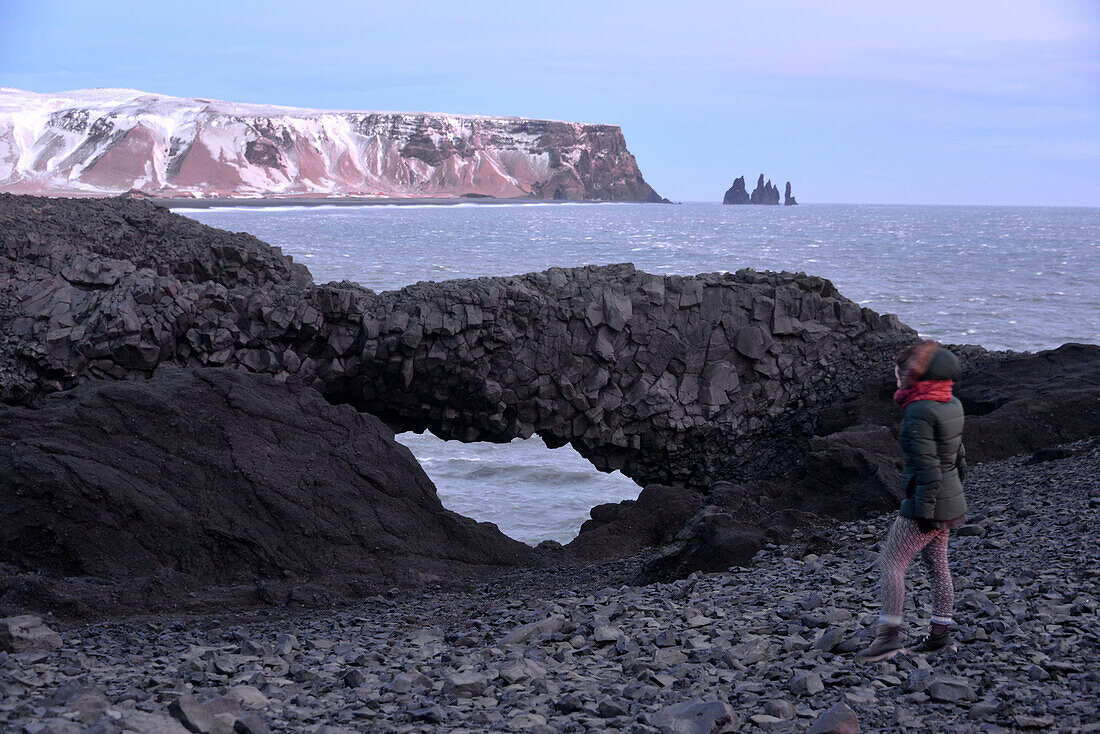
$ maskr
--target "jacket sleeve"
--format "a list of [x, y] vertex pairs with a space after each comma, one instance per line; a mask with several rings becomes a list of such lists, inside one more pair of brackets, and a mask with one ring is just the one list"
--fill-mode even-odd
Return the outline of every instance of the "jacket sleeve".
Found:
[[916, 472], [914, 476], [915, 481], [914, 508], [916, 517], [930, 519], [934, 517], [935, 506], [942, 479], [942, 475], [935, 436], [935, 429], [931, 422], [925, 419], [917, 418], [912, 421], [909, 444]]
[[956, 467], [960, 482], [965, 480], [966, 471], [967, 471], [966, 453], [964, 444], [960, 442], [956, 458]]

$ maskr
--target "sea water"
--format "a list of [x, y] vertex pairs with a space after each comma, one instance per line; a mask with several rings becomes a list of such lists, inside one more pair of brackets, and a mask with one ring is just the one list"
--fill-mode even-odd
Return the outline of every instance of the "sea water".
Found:
[[[308, 266], [317, 282], [351, 280], [378, 291], [398, 288], [419, 281], [515, 274], [549, 268], [627, 262], [650, 273], [685, 274], [753, 269], [800, 271], [831, 279], [845, 296], [880, 313], [894, 313], [923, 336], [945, 342], [979, 344], [990, 349], [1041, 350], [1072, 341], [1100, 343], [1100, 208], [820, 205], [790, 207], [724, 206], [716, 204], [533, 204], [185, 209], [177, 210], [211, 226], [254, 234]], [[636, 497], [639, 487], [620, 474], [601, 474], [568, 447], [551, 451], [536, 438], [503, 445], [447, 443], [430, 435], [399, 435], [422, 463], [448, 509], [495, 523], [506, 533], [525, 542], [572, 539], [593, 505]]]

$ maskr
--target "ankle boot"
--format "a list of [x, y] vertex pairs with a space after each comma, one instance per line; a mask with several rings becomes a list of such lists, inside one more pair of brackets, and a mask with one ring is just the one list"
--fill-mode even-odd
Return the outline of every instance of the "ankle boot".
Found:
[[875, 638], [870, 646], [856, 655], [856, 659], [862, 662], [874, 662], [890, 658], [903, 649], [899, 626], [887, 625], [880, 625]]

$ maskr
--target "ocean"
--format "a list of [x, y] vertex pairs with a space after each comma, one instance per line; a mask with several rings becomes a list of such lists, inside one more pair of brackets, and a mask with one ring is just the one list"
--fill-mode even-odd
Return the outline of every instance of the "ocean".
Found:
[[[928, 339], [1019, 351], [1049, 349], [1070, 341], [1100, 343], [1100, 208], [828, 205], [788, 207], [732, 206], [705, 203], [670, 204], [472, 204], [273, 207], [175, 210], [214, 227], [253, 234], [307, 265], [317, 282], [350, 280], [380, 292], [420, 281], [516, 274], [558, 267], [627, 262], [650, 273], [682, 274], [753, 269], [799, 271], [830, 278], [845, 296], [880, 313], [894, 313]], [[572, 540], [593, 505], [634, 498], [641, 488], [620, 474], [601, 474], [569, 447], [550, 451], [538, 438], [501, 445], [444, 441], [427, 434], [404, 433], [397, 438], [412, 450], [436, 485], [445, 507], [477, 519], [496, 523], [507, 534], [526, 543]]]

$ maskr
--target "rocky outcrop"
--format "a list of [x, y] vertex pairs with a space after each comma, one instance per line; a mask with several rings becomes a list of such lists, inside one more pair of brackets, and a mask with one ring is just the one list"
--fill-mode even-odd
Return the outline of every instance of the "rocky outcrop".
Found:
[[[325, 589], [331, 598], [355, 597], [401, 584], [435, 582], [490, 566], [512, 565], [531, 560], [531, 549], [502, 535], [493, 525], [478, 523], [444, 509], [430, 481], [412, 455], [378, 419], [345, 406], [332, 406], [312, 389], [279, 383], [270, 378], [230, 369], [164, 370], [150, 380], [137, 382], [95, 381], [45, 399], [39, 409], [0, 407], [0, 564], [19, 572], [44, 574], [54, 601], [67, 595], [90, 605], [148, 610], [183, 602], [198, 591], [208, 601], [216, 586], [251, 601], [270, 601], [293, 583], [296, 595]], [[0, 596], [18, 592], [26, 577], [0, 573]], [[119, 586], [112, 599], [97, 598], [89, 578]]]
[[130, 191], [162, 197], [353, 196], [402, 197], [489, 197], [622, 201], [662, 201], [642, 176], [618, 126], [514, 118], [408, 113], [344, 112], [239, 104], [201, 99], [183, 99], [120, 89], [85, 90], [49, 95], [0, 89], [0, 191], [36, 194], [110, 195]]
[[[648, 275], [628, 265], [552, 270], [520, 276], [419, 284], [381, 295], [348, 283], [311, 287], [290, 267], [254, 286], [196, 273], [188, 250], [167, 239], [156, 255], [156, 271], [139, 250], [134, 260], [108, 256], [116, 228], [97, 214], [106, 202], [54, 201], [10, 197], [0, 200], [4, 285], [0, 393], [7, 402], [32, 403], [39, 395], [96, 378], [144, 378], [163, 362], [184, 366], [237, 366], [314, 386], [329, 398], [378, 415], [396, 430], [430, 430], [441, 437], [470, 441], [505, 441], [538, 433], [551, 448], [569, 443], [602, 470], [620, 469], [638, 482], [706, 486], [715, 480], [775, 474], [801, 457], [816, 411], [888, 369], [889, 356], [916, 337], [893, 316], [881, 316], [846, 299], [827, 280], [802, 274], [744, 272], [689, 277]], [[110, 203], [137, 228], [156, 232], [179, 218], [140, 200]], [[225, 261], [252, 268], [255, 240], [247, 238], [220, 253]], [[41, 236], [43, 219], [55, 222], [49, 236]]]
[[704, 503], [704, 493], [691, 489], [652, 484], [643, 489], [636, 500], [597, 505], [590, 510], [590, 519], [583, 524], [579, 535], [567, 547], [586, 558], [599, 560], [622, 557], [636, 553], [646, 548], [665, 545], [672, 542], [681, 527], [693, 517]]
[[[892, 508], [897, 498], [896, 406], [892, 405], [891, 357], [917, 336], [891, 316], [880, 316], [847, 300], [826, 280], [800, 274], [743, 272], [686, 277], [646, 275], [629, 265], [552, 270], [519, 276], [420, 284], [381, 294], [344, 282], [316, 287], [293, 261], [250, 237], [218, 233], [142, 201], [72, 201], [0, 196], [0, 393], [6, 403], [40, 405], [48, 394], [99, 379], [140, 380], [167, 366], [186, 368], [232, 366], [321, 391], [327, 399], [376, 414], [395, 430], [430, 430], [444, 439], [502, 441], [538, 433], [551, 448], [569, 443], [601, 469], [622, 469], [675, 512], [653, 525], [649, 504], [598, 509], [573, 550], [598, 558], [656, 544], [680, 544], [661, 573], [680, 573], [698, 559], [737, 561], [761, 536], [777, 539], [820, 516], [844, 518]], [[966, 437], [971, 462], [1097, 434], [1097, 420], [1095, 374], [1100, 347], [1069, 345], [1051, 353], [998, 357], [976, 347], [954, 347], [966, 366], [958, 391], [970, 415]]]
[[784, 201], [784, 205], [787, 206], [797, 205], [798, 203], [795, 198], [792, 194], [792, 190], [790, 181], [786, 182]]
[[[643, 582], [681, 578], [697, 570], [713, 571], [748, 563], [767, 540], [786, 542], [795, 530], [811, 531], [830, 518], [848, 521], [896, 510], [904, 491], [900, 483], [901, 455], [896, 436], [901, 413], [891, 399], [895, 387], [892, 379], [882, 376], [869, 380], [860, 391], [819, 412], [815, 432], [798, 464], [789, 473], [743, 483], [718, 482], [701, 491], [662, 489], [662, 507], [680, 507], [676, 522], [687, 515], [682, 524], [652, 528], [637, 519], [634, 502], [593, 508], [592, 517], [569, 547], [588, 558], [601, 559], [620, 549], [661, 548], [646, 564], [637, 580]], [[1035, 354], [992, 355], [972, 346], [953, 346], [967, 368], [955, 388], [967, 412], [964, 437], [969, 465], [1031, 453], [1036, 464], [1073, 455], [1057, 446], [1100, 436], [1100, 386], [1095, 379], [1100, 359], [1100, 345], [1067, 344], [1057, 349]]]
[[[1056, 349], [1032, 353], [993, 354], [972, 346], [950, 346], [963, 359], [964, 371], [953, 390], [963, 404], [966, 415], [964, 438], [969, 463], [974, 464], [1038, 451], [1066, 443], [1100, 435], [1100, 385], [1095, 378], [1100, 365], [1100, 345], [1068, 343]], [[871, 424], [881, 426], [896, 434], [901, 415], [892, 399], [894, 381], [885, 375], [869, 381], [856, 393], [819, 412], [815, 433], [824, 434], [842, 431], [851, 426]]]
[[780, 200], [778, 189], [772, 183], [770, 179], [765, 183], [763, 174], [760, 174], [757, 185], [750, 197], [750, 203], [762, 205], [778, 205]]
[[720, 505], [708, 503], [684, 524], [671, 543], [663, 547], [645, 563], [643, 570], [635, 582], [644, 583], [683, 578], [697, 571], [708, 572], [722, 571], [736, 565], [746, 565], [763, 547], [767, 533], [759, 524], [740, 521]]
[[[131, 372], [146, 375], [165, 358], [177, 352], [176, 342], [185, 337], [196, 315], [210, 308], [226, 317], [209, 335], [220, 350], [233, 345], [242, 335], [230, 312], [246, 308], [250, 299], [284, 299], [291, 309], [312, 282], [306, 269], [250, 235], [214, 230], [141, 200], [65, 200], [0, 194], [0, 401], [11, 404], [31, 403], [36, 396], [92, 378], [120, 378]], [[104, 338], [88, 340], [94, 332]]]
[[826, 436], [813, 437], [802, 460], [788, 474], [745, 483], [718, 481], [703, 491], [655, 486], [647, 487], [637, 500], [594, 507], [579, 535], [568, 547], [582, 556], [597, 560], [657, 546], [661, 549], [647, 561], [637, 581], [644, 583], [684, 577], [695, 571], [716, 571], [748, 563], [767, 541], [786, 542], [796, 529], [812, 529], [828, 518], [850, 520], [895, 510], [904, 493], [900, 483], [901, 456], [895, 437], [886, 427], [863, 425]]
[[964, 439], [970, 461], [988, 461], [1037, 451], [1100, 434], [1100, 346], [1070, 343], [1056, 349], [1032, 354], [1010, 355], [1006, 358], [985, 364], [966, 375], [957, 392], [968, 414]]
[[[723, 204], [779, 205], [780, 201], [780, 195], [777, 187], [772, 183], [770, 179], [765, 182], [764, 175], [760, 174], [756, 187], [751, 195], [747, 192], [744, 176], [738, 177], [723, 198]], [[787, 206], [797, 204], [791, 193], [791, 183], [787, 182], [784, 202]]]
[[771, 483], [769, 490], [779, 508], [798, 510], [816, 516], [852, 520], [896, 509], [904, 495], [901, 479], [902, 458], [895, 433], [882, 426], [860, 425], [847, 428], [841, 432], [812, 438], [807, 453], [789, 475]]
[[750, 196], [746, 189], [744, 175], [735, 179], [731, 187], [724, 195], [723, 204], [730, 204], [741, 205], [750, 203]]

